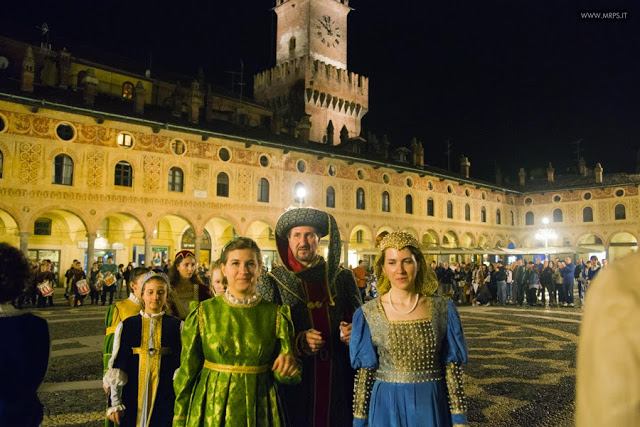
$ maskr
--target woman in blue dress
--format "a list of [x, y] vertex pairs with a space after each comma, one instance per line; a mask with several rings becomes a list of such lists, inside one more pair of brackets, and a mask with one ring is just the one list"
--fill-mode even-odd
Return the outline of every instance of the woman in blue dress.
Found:
[[380, 297], [365, 304], [354, 313], [350, 345], [351, 364], [357, 373], [354, 389], [354, 426], [467, 426], [466, 399], [462, 383], [462, 364], [467, 363], [467, 347], [457, 310], [451, 301], [435, 294], [439, 284], [433, 270], [428, 269], [416, 239], [405, 232], [394, 232], [383, 238], [380, 244], [380, 253], [376, 259], [374, 269], [378, 282], [378, 292]]

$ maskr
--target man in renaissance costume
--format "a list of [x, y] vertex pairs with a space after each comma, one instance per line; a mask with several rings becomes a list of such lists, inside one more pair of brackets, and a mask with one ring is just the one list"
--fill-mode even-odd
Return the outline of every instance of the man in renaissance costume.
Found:
[[[347, 426], [352, 424], [352, 393], [354, 371], [350, 368], [348, 349], [351, 317], [362, 301], [352, 273], [340, 267], [341, 240], [335, 219], [325, 212], [311, 208], [293, 208], [284, 213], [278, 220], [275, 231], [278, 250], [283, 266], [275, 267], [260, 280], [258, 291], [264, 299], [290, 306], [295, 330], [295, 353], [303, 361], [302, 382], [298, 385], [281, 387], [280, 392], [284, 401], [287, 419], [292, 426]], [[329, 236], [327, 260], [318, 254], [319, 241], [325, 236]]]

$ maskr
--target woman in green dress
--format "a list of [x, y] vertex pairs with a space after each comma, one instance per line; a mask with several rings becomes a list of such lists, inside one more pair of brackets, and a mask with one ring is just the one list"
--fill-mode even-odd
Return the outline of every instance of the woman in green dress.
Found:
[[294, 330], [288, 306], [280, 306], [261, 299], [256, 292], [256, 282], [261, 269], [261, 251], [252, 239], [240, 238], [229, 243], [224, 249], [222, 255], [222, 271], [228, 283], [227, 290], [220, 297], [203, 301], [186, 319], [182, 337], [181, 365], [174, 381], [176, 400], [173, 426], [279, 426], [284, 424], [277, 396], [275, 381], [288, 384], [298, 383], [301, 379], [299, 366], [293, 355], [292, 339]]

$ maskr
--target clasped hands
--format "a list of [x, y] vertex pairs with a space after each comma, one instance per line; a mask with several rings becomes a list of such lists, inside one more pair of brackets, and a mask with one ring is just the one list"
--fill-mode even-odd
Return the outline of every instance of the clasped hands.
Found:
[[271, 369], [272, 371], [276, 371], [281, 377], [291, 377], [297, 374], [299, 370], [299, 368], [295, 358], [288, 354], [280, 354], [276, 359]]
[[[320, 351], [324, 346], [326, 342], [324, 340], [320, 331], [313, 329], [303, 332], [304, 336], [302, 340], [301, 339], [303, 350], [309, 354], [314, 355]], [[340, 324], [340, 340], [344, 343], [348, 345], [350, 340], [352, 324], [342, 321]]]

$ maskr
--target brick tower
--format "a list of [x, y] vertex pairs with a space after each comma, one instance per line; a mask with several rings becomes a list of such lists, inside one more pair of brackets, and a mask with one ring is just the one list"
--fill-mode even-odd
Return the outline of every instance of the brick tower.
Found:
[[[368, 78], [347, 70], [347, 16], [351, 9], [347, 0], [276, 0], [275, 11], [277, 15], [276, 67], [254, 75], [254, 92], [256, 101], [274, 110], [276, 131], [282, 128], [294, 129], [306, 121], [304, 116], [310, 116], [311, 125], [309, 141], [339, 144], [341, 132], [345, 127], [350, 138], [359, 136], [361, 129], [361, 120], [368, 110]], [[327, 133], [333, 128], [333, 136]]]

